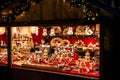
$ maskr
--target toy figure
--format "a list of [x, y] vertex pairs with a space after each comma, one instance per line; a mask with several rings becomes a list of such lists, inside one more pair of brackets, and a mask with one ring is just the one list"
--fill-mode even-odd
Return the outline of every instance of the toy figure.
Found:
[[45, 36], [47, 36], [47, 29], [45, 28], [44, 27], [42, 35]]
[[73, 29], [74, 28], [70, 27], [69, 26], [67, 34], [69, 35], [73, 35]]
[[52, 30], [51, 28], [49, 36], [50, 35], [51, 36], [55, 36], [55, 32], [53, 28]]
[[92, 35], [93, 33], [93, 31], [89, 28], [91, 27], [87, 27], [85, 30], [85, 33], [88, 35]]

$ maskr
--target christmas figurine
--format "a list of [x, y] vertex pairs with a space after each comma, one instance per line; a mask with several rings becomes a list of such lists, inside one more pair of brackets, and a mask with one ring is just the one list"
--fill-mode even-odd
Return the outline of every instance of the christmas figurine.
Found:
[[70, 27], [69, 26], [67, 34], [69, 35], [73, 35], [73, 29], [74, 28]]
[[88, 35], [92, 35], [93, 33], [93, 31], [89, 28], [91, 27], [87, 27], [85, 30], [85, 33]]
[[53, 28], [52, 30], [51, 28], [49, 36], [50, 35], [51, 36], [55, 36], [55, 32]]
[[45, 28], [44, 27], [42, 35], [45, 36], [47, 36], [47, 29]]

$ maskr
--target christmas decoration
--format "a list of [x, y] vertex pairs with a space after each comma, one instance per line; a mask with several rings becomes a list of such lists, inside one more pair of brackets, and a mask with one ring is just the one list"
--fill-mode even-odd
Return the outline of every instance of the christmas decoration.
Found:
[[51, 36], [55, 36], [55, 31], [56, 30], [52, 29], [51, 28], [49, 36], [50, 35]]
[[[39, 3], [40, 0], [21, 0], [19, 5], [15, 6], [12, 10], [11, 12], [12, 12], [12, 14], [9, 14], [4, 17], [3, 17], [3, 20], [4, 22], [8, 22], [9, 23], [13, 22], [15, 20], [16, 16], [17, 16], [23, 13], [22, 12], [27, 11], [29, 10], [30, 6], [32, 3]], [[5, 1], [3, 0], [3, 2], [0, 1], [0, 10], [2, 10], [4, 8], [8, 6], [4, 6], [10, 4], [11, 1], [10, 0], [5, 0]], [[5, 2], [3, 5], [2, 3]], [[4, 16], [3, 13], [2, 16]], [[6, 2], [5, 1], [6, 1]]]
[[69, 27], [67, 33], [67, 35], [73, 35], [73, 28], [71, 27]]
[[45, 36], [47, 36], [47, 29], [45, 28], [44, 27], [42, 35]]
[[5, 8], [8, 7], [8, 6], [11, 2], [11, 0], [0, 0], [0, 11]]
[[82, 8], [84, 13], [85, 13], [85, 18], [89, 21], [94, 21], [100, 18], [98, 18], [99, 14], [98, 16], [99, 11], [100, 10], [96, 8], [91, 6], [86, 0], [66, 0], [66, 2], [67, 2], [72, 6], [76, 8]]

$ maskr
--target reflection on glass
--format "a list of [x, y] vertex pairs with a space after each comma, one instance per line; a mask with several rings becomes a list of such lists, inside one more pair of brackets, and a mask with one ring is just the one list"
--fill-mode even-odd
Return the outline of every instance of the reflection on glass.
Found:
[[41, 69], [51, 70], [67, 73], [65, 72], [72, 74], [83, 74], [89, 76], [94, 76], [99, 77], [99, 68], [100, 62], [99, 64], [100, 50], [100, 37], [99, 39], [100, 33], [100, 29], [99, 24], [94, 25], [76, 26], [65, 26], [67, 27], [61, 26], [49, 26], [51, 27], [43, 26], [26, 26], [16, 27], [12, 27], [12, 64], [18, 66], [29, 67]]

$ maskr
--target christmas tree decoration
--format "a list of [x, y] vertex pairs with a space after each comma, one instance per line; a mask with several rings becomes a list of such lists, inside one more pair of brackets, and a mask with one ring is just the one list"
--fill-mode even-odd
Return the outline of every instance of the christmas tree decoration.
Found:
[[47, 33], [47, 29], [45, 28], [44, 27], [42, 35], [45, 36], [49, 35]]
[[[34, 2], [35, 3], [39, 3], [40, 0], [20, 0], [20, 4], [15, 6], [12, 10], [12, 12], [11, 10], [12, 14], [11, 13], [9, 14], [6, 16], [8, 18], [4, 18], [3, 21], [6, 22], [6, 20], [9, 24], [10, 23], [13, 21], [15, 21], [13, 20], [17, 17], [15, 16], [19, 16], [19, 15], [23, 13], [21, 12], [28, 11], [29, 10], [32, 3]], [[11, 1], [9, 0], [5, 0], [4, 2], [4, 0], [1, 2], [0, 0], [0, 10], [8, 6], [8, 3], [9, 5]], [[5, 2], [4, 3], [4, 4], [1, 3]], [[8, 21], [9, 19], [11, 21]]]
[[84, 0], [66, 0], [68, 3], [74, 7], [80, 8], [85, 5], [83, 4], [86, 4], [86, 1]]
[[51, 36], [55, 36], [55, 31], [56, 30], [52, 29], [51, 28], [49, 36], [50, 35]]
[[73, 35], [73, 28], [71, 27], [69, 27], [67, 33], [67, 35]]
[[92, 6], [85, 0], [66, 0], [66, 2], [70, 4], [72, 6], [76, 8], [82, 8], [84, 13], [85, 13], [85, 17], [87, 20], [88, 21], [95, 21], [96, 19], [96, 22], [99, 18], [98, 19], [99, 15], [98, 12], [99, 14], [99, 10], [96, 8]]

